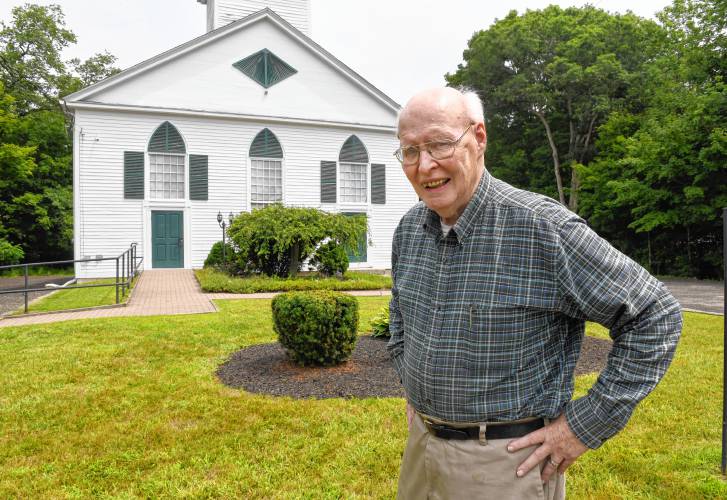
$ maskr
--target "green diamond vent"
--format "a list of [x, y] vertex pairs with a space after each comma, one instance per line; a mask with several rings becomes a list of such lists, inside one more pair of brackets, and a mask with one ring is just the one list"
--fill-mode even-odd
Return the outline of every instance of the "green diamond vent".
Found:
[[267, 89], [298, 72], [267, 49], [264, 49], [233, 64], [234, 67]]

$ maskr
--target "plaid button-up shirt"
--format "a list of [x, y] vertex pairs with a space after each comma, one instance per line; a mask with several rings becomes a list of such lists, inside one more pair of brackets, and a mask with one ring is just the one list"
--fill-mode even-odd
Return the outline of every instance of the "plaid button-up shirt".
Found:
[[[419, 202], [402, 219], [394, 235], [392, 262], [394, 281], [390, 306], [390, 340], [388, 347], [410, 403], [420, 412], [445, 420], [460, 422], [508, 421], [535, 416], [554, 418], [564, 412], [570, 427], [582, 442], [593, 449], [624, 427], [637, 403], [655, 387], [671, 362], [680, 334], [682, 321], [679, 304], [660, 282], [589, 229], [583, 220], [550, 198], [517, 189], [495, 178], [485, 171], [472, 199], [446, 238], [442, 233], [438, 215]], [[587, 395], [571, 402], [574, 385], [574, 369], [581, 348], [586, 319], [608, 327], [614, 344], [605, 369]]]

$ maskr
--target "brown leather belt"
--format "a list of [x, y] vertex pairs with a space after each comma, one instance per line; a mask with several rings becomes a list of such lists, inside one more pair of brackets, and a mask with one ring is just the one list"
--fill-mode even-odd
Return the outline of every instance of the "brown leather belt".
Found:
[[[495, 423], [487, 425], [485, 431], [485, 439], [489, 440], [517, 438], [544, 427], [544, 421], [541, 417], [530, 421], [513, 423]], [[430, 432], [437, 437], [443, 439], [454, 439], [459, 440], [476, 439], [480, 439], [480, 426], [462, 427], [454, 427], [432, 422], [425, 420], [425, 423]]]

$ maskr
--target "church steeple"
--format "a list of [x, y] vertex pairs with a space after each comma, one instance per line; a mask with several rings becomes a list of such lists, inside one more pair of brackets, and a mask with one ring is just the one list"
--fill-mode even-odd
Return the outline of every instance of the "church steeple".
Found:
[[213, 30], [268, 7], [296, 28], [310, 37], [310, 0], [196, 0], [200, 3], [207, 6], [207, 32]]

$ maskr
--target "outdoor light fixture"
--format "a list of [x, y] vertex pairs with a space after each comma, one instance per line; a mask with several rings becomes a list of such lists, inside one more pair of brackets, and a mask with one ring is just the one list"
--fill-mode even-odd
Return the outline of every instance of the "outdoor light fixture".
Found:
[[228, 226], [232, 223], [234, 216], [232, 212], [230, 212], [228, 217], [228, 221], [224, 220], [220, 210], [219, 212], [218, 210], [217, 219], [218, 224], [222, 230], [222, 236], [223, 248], [222, 246], [223, 267], [226, 267], [226, 236], [225, 231]]

